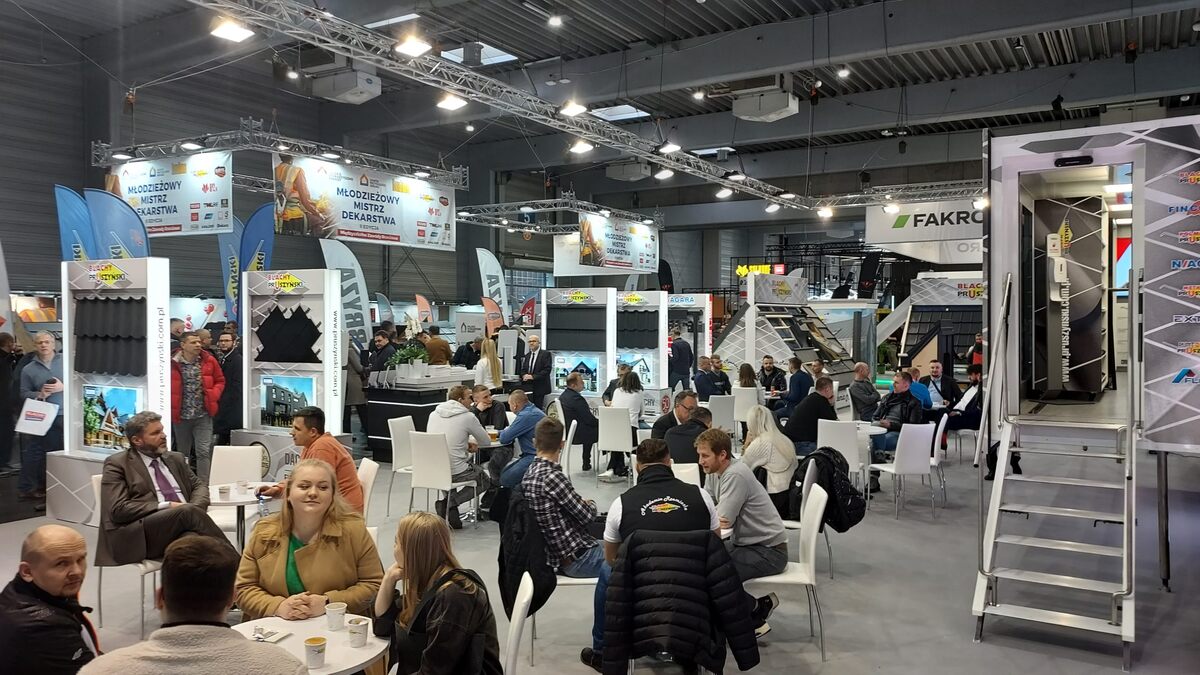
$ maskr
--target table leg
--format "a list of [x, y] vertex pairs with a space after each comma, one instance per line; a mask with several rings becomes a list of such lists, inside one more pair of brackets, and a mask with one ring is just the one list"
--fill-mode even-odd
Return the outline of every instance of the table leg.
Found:
[[1159, 566], [1160, 576], [1164, 590], [1170, 592], [1169, 582], [1170, 578], [1169, 506], [1168, 501], [1168, 453], [1160, 450], [1156, 453], [1157, 471], [1158, 521]]
[[245, 542], [245, 518], [244, 513], [245, 509], [245, 505], [236, 505], [236, 515], [237, 519], [236, 526], [236, 533], [238, 544], [238, 550], [240, 551], [244, 550]]

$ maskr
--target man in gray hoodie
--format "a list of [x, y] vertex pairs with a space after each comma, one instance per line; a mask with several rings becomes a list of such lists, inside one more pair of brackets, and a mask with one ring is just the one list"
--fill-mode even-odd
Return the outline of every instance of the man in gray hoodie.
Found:
[[445, 434], [449, 450], [452, 482], [475, 482], [475, 488], [466, 487], [449, 493], [448, 500], [439, 500], [434, 504], [438, 515], [447, 519], [452, 529], [461, 529], [462, 525], [458, 509], [459, 505], [472, 499], [477, 489], [481, 495], [493, 487], [491, 478], [482, 466], [471, 461], [471, 454], [476, 452], [479, 442], [487, 442], [489, 435], [471, 410], [471, 388], [459, 385], [451, 388], [448, 394], [448, 400], [438, 405], [428, 419], [427, 432]]

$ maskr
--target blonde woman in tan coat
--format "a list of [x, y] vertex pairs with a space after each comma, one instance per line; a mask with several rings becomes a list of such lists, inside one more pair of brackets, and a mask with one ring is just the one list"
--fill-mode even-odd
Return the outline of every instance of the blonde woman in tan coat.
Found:
[[361, 515], [353, 511], [337, 492], [337, 481], [333, 468], [324, 461], [310, 459], [298, 462], [286, 484], [285, 501], [281, 513], [264, 518], [257, 523], [243, 553], [237, 577], [237, 602], [247, 620], [272, 615], [289, 620], [300, 620], [324, 614], [328, 602], [346, 602], [348, 613], [367, 614], [381, 584], [383, 572], [379, 554]]

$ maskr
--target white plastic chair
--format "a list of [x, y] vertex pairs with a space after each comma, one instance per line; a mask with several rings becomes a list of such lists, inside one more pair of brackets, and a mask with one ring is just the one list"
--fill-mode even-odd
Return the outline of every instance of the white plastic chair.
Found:
[[516, 417], [516, 413], [510, 411], [506, 411], [506, 416], [509, 426], [515, 421]]
[[978, 430], [970, 429], [958, 429], [954, 430], [949, 430], [950, 437], [954, 439], [958, 457], [958, 463], [961, 464], [963, 460], [963, 436], [970, 434], [974, 440], [979, 433]]
[[[451, 490], [468, 487], [475, 487], [473, 499], [476, 515], [479, 510], [478, 500], [480, 496], [475, 481], [452, 482], [450, 469], [449, 446], [444, 434], [412, 431], [410, 434], [413, 460], [412, 489], [410, 496], [409, 512], [411, 512], [416, 489], [426, 490], [427, 500], [430, 489], [448, 494]], [[449, 522], [449, 502], [447, 502], [447, 522]], [[478, 517], [474, 525], [478, 529]]]
[[[747, 422], [750, 410], [758, 404], [758, 391], [757, 387], [749, 387], [733, 386], [731, 389], [734, 400], [734, 420], [737, 422]], [[740, 425], [735, 424], [734, 434], [736, 438], [741, 438]]]
[[546, 412], [547, 416], [557, 420], [565, 425], [565, 417], [560, 401], [556, 398], [546, 406]]
[[509, 675], [517, 673], [517, 663], [519, 656], [521, 638], [533, 598], [534, 588], [533, 581], [529, 573], [525, 572], [522, 576], [512, 611], [512, 615], [506, 640], [506, 651], [504, 659], [504, 674]]
[[675, 477], [681, 481], [700, 487], [701, 483], [700, 478], [701, 472], [699, 464], [693, 463], [672, 463], [671, 467]]
[[395, 476], [397, 474], [412, 474], [412, 456], [410, 432], [415, 431], [415, 425], [412, 416], [389, 418], [388, 423], [392, 447], [392, 471], [389, 481], [387, 505], [387, 517], [390, 517], [390, 506]]
[[372, 490], [379, 470], [380, 465], [376, 462], [369, 458], [363, 458], [360, 462], [357, 473], [358, 478], [362, 486], [363, 496], [363, 517], [365, 523], [367, 521], [370, 508]]
[[574, 437], [577, 427], [577, 421], [573, 419], [571, 423], [565, 431], [563, 449], [560, 458], [562, 467], [564, 474], [569, 475], [568, 463], [571, 452]]
[[[208, 485], [236, 484], [239, 480], [256, 481], [262, 480], [262, 447], [257, 445], [251, 446], [214, 446], [212, 455]], [[237, 506], [215, 506], [208, 509], [209, 517], [225, 532], [237, 532]], [[251, 523], [259, 518], [257, 509], [245, 509], [246, 515], [244, 520], [248, 531]]]
[[864, 444], [860, 439], [856, 422], [852, 421], [837, 421], [820, 419], [817, 423], [817, 447], [831, 447], [838, 451], [846, 460], [856, 480], [863, 479], [862, 484], [866, 484], [865, 476], [866, 466], [870, 463], [869, 450], [865, 456], [863, 452]]
[[[934, 423], [918, 424], [904, 424], [901, 429], [896, 449], [894, 462], [890, 463], [869, 465], [869, 469], [888, 473], [892, 475], [893, 485], [893, 496], [896, 519], [904, 494], [904, 476], [917, 475], [924, 477], [930, 474], [930, 450], [933, 439]], [[930, 484], [931, 514], [936, 518], [934, 493], [931, 479]]]
[[[598, 578], [574, 578], [561, 575], [556, 575], [556, 588], [587, 587], [594, 589], [598, 582]], [[537, 626], [536, 613], [529, 616], [531, 621], [530, 646], [530, 665], [534, 666], [534, 642], [537, 638]]]
[[943, 507], [947, 505], [946, 481], [942, 465], [944, 457], [940, 445], [944, 433], [949, 419], [949, 415], [942, 415], [937, 426], [932, 440], [929, 466], [931, 475], [929, 480], [933, 481], [935, 477], [939, 484], [942, 495]]
[[732, 435], [736, 435], [735, 400], [734, 395], [714, 395], [709, 398], [708, 405], [712, 418], [713, 428], [718, 428], [726, 430]]
[[799, 558], [798, 562], [789, 562], [784, 572], [774, 575], [747, 580], [743, 585], [748, 589], [753, 586], [762, 585], [803, 585], [807, 592], [809, 603], [810, 635], [813, 634], [813, 609], [816, 609], [816, 626], [819, 630], [819, 639], [822, 661], [826, 661], [826, 655], [822, 616], [815, 585], [815, 554], [818, 531], [823, 518], [828, 498], [827, 492], [819, 485], [813, 485], [802, 507]]
[[598, 410], [599, 429], [597, 442], [593, 447], [593, 465], [596, 471], [596, 484], [599, 485], [599, 478], [601, 471], [599, 465], [599, 457], [601, 452], [616, 452], [630, 455], [634, 450], [631, 439], [630, 424], [630, 409], [621, 407], [603, 407]]
[[[808, 499], [813, 486], [817, 485], [818, 469], [816, 461], [810, 461], [806, 470], [802, 486], [802, 504]], [[828, 554], [830, 579], [834, 578], [833, 567], [833, 557], [832, 550], [829, 538], [829, 527], [822, 527], [823, 532]]]
[[[153, 560], [143, 560], [136, 563], [117, 566], [122, 567], [135, 566], [140, 574], [140, 618], [139, 627], [141, 639], [145, 640], [145, 589], [144, 582], [147, 575], [152, 576], [153, 595], [157, 594], [157, 574], [161, 569], [162, 565], [161, 561]], [[97, 527], [101, 527], [101, 492], [102, 474], [92, 475], [92, 484], [94, 503], [93, 517], [88, 524], [95, 523]], [[103, 627], [103, 610], [102, 591], [104, 566], [97, 565], [97, 603], [98, 627]]]

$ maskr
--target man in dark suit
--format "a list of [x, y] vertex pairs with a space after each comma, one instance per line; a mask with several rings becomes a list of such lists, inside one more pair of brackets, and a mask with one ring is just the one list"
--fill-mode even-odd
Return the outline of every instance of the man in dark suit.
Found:
[[171, 542], [188, 533], [211, 536], [228, 543], [222, 531], [206, 513], [209, 502], [208, 486], [189, 467], [184, 455], [166, 450], [166, 437], [160, 415], [146, 411], [134, 415], [125, 423], [125, 433], [133, 449], [109, 456], [104, 464], [100, 503], [101, 519], [95, 564], [99, 566], [125, 565], [147, 559], [160, 559]]
[[606, 388], [602, 394], [602, 402], [606, 405], [610, 404], [614, 393], [617, 388], [619, 382], [622, 377], [631, 370], [631, 366], [622, 362], [618, 362], [616, 367], [617, 377], [610, 380]]
[[[711, 411], [707, 408], [699, 407], [692, 412], [687, 421], [668, 430], [664, 438], [667, 443], [672, 461], [678, 463], [698, 463], [698, 455], [695, 446], [695, 439], [704, 431], [711, 427], [712, 420]], [[701, 472], [701, 484], [703, 484], [705, 473]]]
[[699, 366], [693, 377], [693, 380], [699, 401], [703, 402], [707, 402], [712, 395], [717, 395], [721, 393], [711, 370], [711, 359], [706, 356], [700, 356], [698, 360]]
[[668, 387], [673, 390], [677, 383], [685, 387], [691, 378], [691, 373], [694, 361], [694, 353], [689, 343], [681, 337], [681, 332], [678, 328], [673, 331], [673, 337], [668, 364], [668, 372], [669, 378]]
[[529, 350], [519, 361], [518, 376], [522, 384], [522, 388], [527, 388], [530, 392], [529, 401], [539, 408], [543, 408], [545, 396], [551, 392], [551, 375], [553, 356], [549, 351], [540, 349], [540, 337], [536, 335], [530, 335], [527, 341]]
[[581, 394], [583, 387], [583, 381], [580, 373], [571, 373], [566, 380], [566, 388], [558, 400], [562, 408], [564, 416], [564, 425], [569, 429], [571, 422], [577, 422], [576, 430], [572, 442], [583, 446], [583, 471], [591, 471], [591, 446], [598, 441], [598, 421], [587, 402]]
[[669, 413], [659, 416], [651, 428], [651, 438], [662, 439], [670, 429], [688, 421], [690, 414], [698, 408], [698, 400], [697, 395], [694, 391], [686, 389], [675, 395], [673, 410]]
[[218, 412], [214, 420], [214, 433], [217, 438], [217, 444], [229, 445], [232, 430], [243, 428], [242, 392], [242, 353], [235, 334], [224, 331], [217, 340], [218, 351], [217, 355], [226, 383], [218, 403]]

